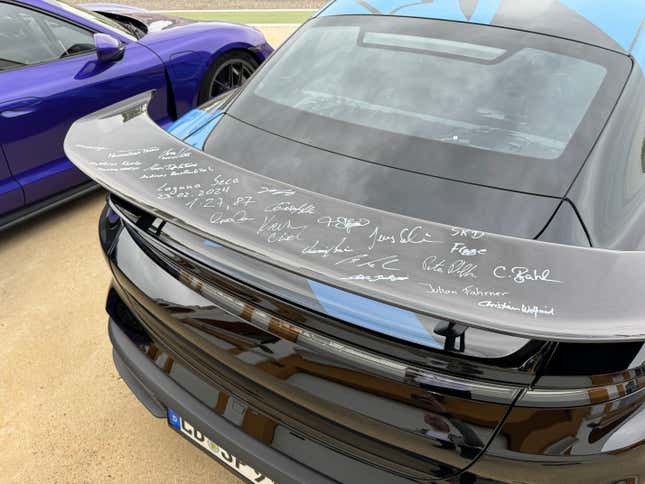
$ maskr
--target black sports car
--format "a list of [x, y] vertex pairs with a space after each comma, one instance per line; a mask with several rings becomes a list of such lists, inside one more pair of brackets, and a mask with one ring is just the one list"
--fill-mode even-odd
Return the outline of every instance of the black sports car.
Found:
[[70, 160], [110, 192], [99, 226], [100, 240], [114, 277], [107, 304], [115, 362], [125, 382], [153, 414], [248, 480], [258, 482], [468, 482], [481, 481], [634, 483], [645, 476], [645, 298], [638, 292], [645, 282], [645, 109], [643, 1], [526, 0], [401, 2], [336, 0], [307, 22], [239, 90], [217, 98], [182, 118], [168, 133], [155, 126], [146, 111], [153, 92], [117, 104], [75, 122], [64, 144]]

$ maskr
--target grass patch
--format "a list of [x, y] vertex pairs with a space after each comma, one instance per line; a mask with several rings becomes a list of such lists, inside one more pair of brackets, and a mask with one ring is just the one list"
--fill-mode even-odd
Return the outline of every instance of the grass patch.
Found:
[[275, 10], [273, 11], [261, 11], [255, 12], [251, 11], [233, 12], [235, 11], [212, 12], [193, 11], [187, 12], [164, 12], [164, 14], [177, 16], [202, 21], [228, 21], [246, 24], [300, 24], [307, 20], [316, 11], [287, 11]]

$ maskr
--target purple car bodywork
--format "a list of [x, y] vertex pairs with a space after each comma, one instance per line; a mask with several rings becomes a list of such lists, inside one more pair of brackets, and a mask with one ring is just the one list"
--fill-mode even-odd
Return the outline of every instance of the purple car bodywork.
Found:
[[90, 188], [89, 180], [72, 165], [63, 153], [63, 139], [71, 124], [80, 117], [138, 93], [153, 89], [156, 93], [150, 113], [157, 123], [165, 127], [197, 105], [200, 87], [206, 71], [218, 56], [233, 49], [243, 49], [253, 54], [260, 64], [272, 51], [260, 32], [248, 26], [218, 22], [199, 22], [178, 18], [171, 18], [137, 8], [111, 4], [93, 4], [84, 6], [90, 10], [133, 19], [146, 26], [147, 33], [138, 39], [63, 4], [52, 0], [0, 0], [0, 4], [9, 4], [42, 12], [93, 32], [107, 34], [119, 40], [125, 46], [123, 58], [112, 62], [99, 62], [95, 51], [66, 57], [56, 61], [0, 71], [0, 227], [5, 227], [25, 216], [48, 207]]

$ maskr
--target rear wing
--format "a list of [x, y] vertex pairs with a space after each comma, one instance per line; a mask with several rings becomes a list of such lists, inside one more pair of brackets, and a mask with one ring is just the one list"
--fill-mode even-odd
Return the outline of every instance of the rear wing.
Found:
[[645, 284], [645, 254], [576, 247], [515, 238], [430, 222], [362, 206], [292, 186], [241, 168], [186, 145], [157, 126], [147, 115], [147, 105], [153, 93], [148, 92], [91, 114], [74, 123], [65, 140], [65, 153], [78, 168], [112, 193], [158, 217], [219, 244], [278, 267], [337, 288], [424, 315], [491, 331], [543, 340], [578, 342], [608, 342], [645, 340], [645, 298], [639, 292]]

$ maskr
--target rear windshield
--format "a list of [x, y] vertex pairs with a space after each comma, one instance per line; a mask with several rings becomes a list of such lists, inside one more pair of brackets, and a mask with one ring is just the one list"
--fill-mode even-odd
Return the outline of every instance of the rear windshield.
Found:
[[[615, 102], [631, 66], [628, 57], [578, 43], [508, 29], [411, 18], [361, 16], [319, 18], [303, 28], [270, 61], [233, 105], [230, 113], [242, 121], [292, 139], [349, 156], [417, 172], [488, 185], [558, 195], [564, 171], [574, 173], [585, 158]], [[552, 171], [553, 184], [541, 182], [540, 190], [523, 180], [528, 168]], [[500, 176], [509, 166], [514, 172]]]

